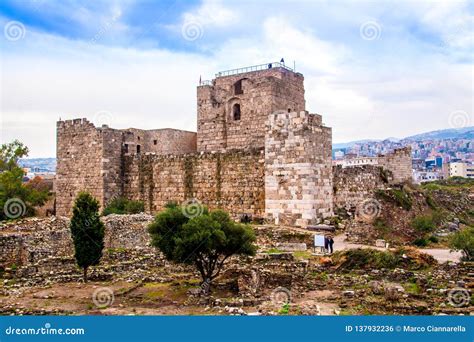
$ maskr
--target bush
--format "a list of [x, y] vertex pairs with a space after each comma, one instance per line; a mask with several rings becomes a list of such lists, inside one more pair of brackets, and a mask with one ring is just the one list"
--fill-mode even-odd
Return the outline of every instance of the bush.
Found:
[[128, 200], [128, 199], [121, 197], [117, 197], [110, 202], [103, 211], [103, 215], [106, 216], [112, 214], [121, 214], [119, 215], [128, 214], [135, 214], [139, 213], [144, 212], [144, 203], [141, 201]]
[[375, 249], [369, 248], [360, 248], [356, 249], [352, 249], [342, 252], [335, 252], [333, 259], [337, 262], [342, 260], [341, 268], [350, 269], [384, 268], [392, 268], [396, 267], [397, 259], [394, 254], [390, 252], [380, 251]]
[[419, 247], [426, 247], [429, 243], [426, 239], [422, 238], [418, 238], [413, 241], [413, 244]]
[[436, 225], [434, 221], [433, 216], [420, 216], [416, 217], [412, 220], [411, 225], [415, 230], [421, 233], [428, 233], [432, 232], [436, 229]]
[[450, 243], [451, 248], [455, 250], [459, 250], [463, 252], [463, 258], [468, 261], [474, 261], [474, 227], [467, 227], [455, 233], [452, 237]]
[[351, 249], [344, 251], [339, 251], [333, 254], [332, 261], [337, 264], [339, 269], [378, 269], [383, 268], [392, 269], [396, 267], [404, 267], [410, 269], [422, 269], [433, 265], [437, 262], [432, 256], [418, 251], [412, 248], [400, 248], [394, 251], [382, 251], [370, 248], [360, 248], [356, 249]]

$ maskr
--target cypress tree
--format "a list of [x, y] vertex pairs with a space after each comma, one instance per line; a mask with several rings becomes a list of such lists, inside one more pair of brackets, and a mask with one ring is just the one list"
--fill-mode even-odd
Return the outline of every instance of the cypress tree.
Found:
[[87, 271], [89, 267], [99, 264], [101, 258], [104, 245], [104, 224], [100, 221], [99, 212], [99, 203], [93, 196], [85, 192], [81, 192], [76, 199], [73, 209], [73, 215], [70, 223], [70, 227], [75, 250], [75, 258], [77, 263], [83, 270], [83, 276], [84, 282], [87, 282]]

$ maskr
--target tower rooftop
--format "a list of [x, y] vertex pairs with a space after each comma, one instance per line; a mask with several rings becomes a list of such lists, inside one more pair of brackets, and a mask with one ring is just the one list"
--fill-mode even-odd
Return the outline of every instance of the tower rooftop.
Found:
[[281, 62], [270, 62], [268, 63], [262, 64], [244, 67], [233, 69], [222, 71], [219, 72], [215, 74], [215, 78], [229, 76], [246, 73], [250, 72], [266, 70], [275, 68], [280, 68], [293, 72], [295, 71]]

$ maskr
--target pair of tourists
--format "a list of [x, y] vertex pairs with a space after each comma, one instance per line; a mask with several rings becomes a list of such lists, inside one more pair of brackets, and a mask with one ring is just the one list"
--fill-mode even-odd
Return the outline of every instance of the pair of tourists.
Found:
[[324, 239], [324, 244], [325, 250], [329, 252], [331, 254], [333, 253], [333, 249], [334, 241], [332, 237], [333, 236], [325, 236]]

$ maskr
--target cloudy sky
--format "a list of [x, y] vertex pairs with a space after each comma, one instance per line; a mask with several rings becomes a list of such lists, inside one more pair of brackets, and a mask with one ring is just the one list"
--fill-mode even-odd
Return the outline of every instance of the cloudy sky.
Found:
[[200, 78], [210, 80], [217, 71], [274, 61], [283, 58], [305, 76], [307, 111], [322, 114], [326, 125], [333, 127], [333, 142], [342, 142], [370, 138], [402, 137], [431, 130], [474, 125], [473, 108], [474, 2], [464, 1], [372, 1], [368, 2], [352, 1], [170, 1], [98, 0], [92, 1], [2, 0], [0, 4], [1, 90], [1, 143], [18, 138], [30, 147], [30, 157], [55, 157], [55, 121], [85, 116], [97, 124], [106, 123], [113, 127], [162, 128], [168, 127], [196, 130], [196, 87]]

